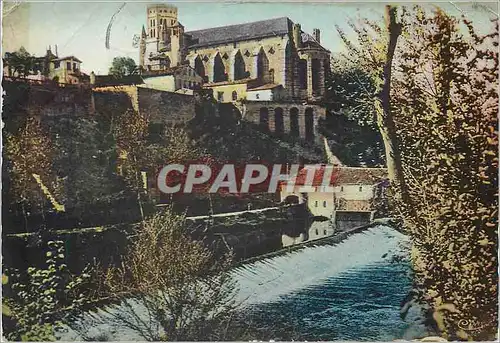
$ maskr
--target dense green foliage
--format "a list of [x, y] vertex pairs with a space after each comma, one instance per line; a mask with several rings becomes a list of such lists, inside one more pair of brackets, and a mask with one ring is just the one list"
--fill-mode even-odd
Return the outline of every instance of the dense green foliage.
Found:
[[401, 139], [403, 165], [411, 202], [399, 204], [407, 228], [411, 234], [418, 254], [416, 264], [417, 275], [416, 282], [423, 289], [422, 298], [431, 303], [435, 309], [434, 317], [440, 329], [447, 338], [491, 339], [488, 333], [496, 331], [498, 310], [497, 238], [498, 214], [498, 117], [498, 25], [493, 33], [485, 36], [476, 35], [473, 24], [465, 20], [461, 23], [438, 10], [430, 16], [417, 8], [415, 15], [404, 16], [407, 34], [402, 37], [400, 58], [395, 67], [393, 100], [397, 126]]
[[[347, 56], [343, 54], [337, 54], [331, 59], [331, 72], [327, 74], [325, 99], [328, 113], [324, 122], [320, 123], [320, 131], [328, 140], [333, 153], [346, 165], [353, 166], [380, 166], [384, 164], [384, 151], [382, 141], [377, 126], [373, 98], [376, 92], [375, 82], [369, 70], [361, 66], [358, 55], [354, 54]], [[348, 42], [343, 32], [338, 28], [343, 38]]]
[[112, 64], [109, 70], [109, 74], [119, 78], [130, 75], [138, 74], [138, 67], [133, 59], [129, 57], [115, 57], [112, 62]]
[[[403, 9], [400, 19], [403, 31], [397, 43], [390, 82], [391, 111], [397, 130], [396, 141], [401, 152], [404, 186], [409, 198], [394, 197], [394, 213], [403, 220], [404, 229], [412, 236], [417, 299], [431, 307], [430, 314], [441, 334], [448, 339], [491, 339], [496, 329], [498, 315], [497, 234], [498, 201], [497, 197], [498, 177], [498, 24], [492, 34], [482, 36], [476, 33], [471, 22], [450, 17], [440, 10], [429, 13], [416, 6], [412, 9]], [[382, 69], [387, 48], [387, 29], [366, 21], [361, 27], [353, 26], [358, 35], [359, 46], [346, 41], [350, 53], [358, 57], [359, 64], [373, 79], [375, 85], [383, 82]], [[375, 101], [376, 94], [367, 94], [366, 100]]]
[[28, 52], [23, 46], [19, 50], [11, 53], [6, 53], [4, 59], [6, 64], [11, 68], [14, 75], [26, 76], [32, 72], [35, 65], [35, 57]]
[[[10, 190], [16, 200], [24, 205], [35, 208], [43, 205], [44, 201], [43, 195], [39, 186], [34, 179], [33, 174], [39, 175], [43, 181], [50, 185], [56, 183], [56, 178], [52, 169], [52, 165], [54, 157], [54, 150], [53, 143], [48, 134], [34, 118], [30, 118], [14, 133], [5, 133], [5, 153], [10, 173]], [[26, 154], [27, 150], [31, 153]]]
[[49, 241], [46, 256], [46, 268], [42, 269], [31, 267], [26, 271], [8, 271], [9, 285], [3, 286], [11, 289], [5, 293], [11, 295], [3, 300], [9, 316], [14, 321], [14, 327], [8, 328], [11, 330], [5, 332], [7, 339], [17, 341], [52, 341], [56, 339], [56, 330], [61, 327], [65, 318], [73, 311], [77, 310], [83, 306], [87, 300], [86, 296], [80, 289], [90, 276], [85, 273], [75, 278], [68, 270], [65, 260], [63, 241]]

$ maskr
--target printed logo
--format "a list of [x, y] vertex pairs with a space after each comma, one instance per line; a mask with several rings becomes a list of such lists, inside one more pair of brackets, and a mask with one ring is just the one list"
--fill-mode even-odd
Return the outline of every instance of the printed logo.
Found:
[[311, 192], [320, 190], [324, 192], [333, 192], [333, 186], [335, 178], [334, 166], [315, 164], [317, 165], [304, 165], [294, 164], [290, 165], [278, 164], [268, 165], [260, 163], [236, 164], [211, 164], [194, 162], [187, 164], [169, 164], [160, 169], [157, 178], [157, 188], [164, 194], [187, 193], [230, 193], [234, 194], [251, 193], [275, 193], [279, 190], [284, 189], [289, 192]]

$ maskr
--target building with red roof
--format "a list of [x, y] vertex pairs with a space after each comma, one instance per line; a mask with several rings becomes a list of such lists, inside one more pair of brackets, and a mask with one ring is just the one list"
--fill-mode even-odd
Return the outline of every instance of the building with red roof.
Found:
[[[375, 199], [381, 197], [387, 184], [387, 170], [384, 168], [374, 168], [348, 167], [328, 165], [316, 165], [315, 168], [302, 168], [293, 182], [291, 180], [285, 181], [280, 184], [280, 195], [281, 201], [291, 203], [306, 203], [311, 213], [315, 216], [321, 216], [329, 218], [333, 216], [335, 211], [370, 212], [375, 211], [373, 204]], [[316, 171], [312, 175], [312, 170]]]

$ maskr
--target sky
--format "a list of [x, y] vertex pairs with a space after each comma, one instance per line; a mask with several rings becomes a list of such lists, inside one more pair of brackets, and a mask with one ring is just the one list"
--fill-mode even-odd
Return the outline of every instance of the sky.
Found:
[[[54, 53], [57, 44], [59, 57], [73, 55], [83, 61], [81, 68], [86, 73], [106, 74], [114, 56], [130, 56], [138, 62], [138, 48], [133, 48], [133, 37], [141, 32], [142, 25], [146, 23], [146, 6], [153, 1], [128, 2], [115, 17], [110, 34], [110, 49], [105, 48], [106, 31], [112, 16], [124, 2], [76, 1], [53, 1], [51, 2], [24, 2], [17, 6], [12, 2], [4, 2], [3, 7], [2, 53], [18, 50], [23, 45], [31, 54], [42, 56], [50, 45]], [[374, 20], [382, 18], [384, 7], [383, 3], [315, 3], [298, 2], [294, 3], [274, 2], [215, 2], [167, 1], [178, 7], [179, 20], [187, 31], [287, 16], [295, 23], [300, 23], [303, 31], [312, 33], [314, 27], [321, 30], [321, 44], [334, 53], [343, 50], [343, 45], [335, 29], [335, 24], [349, 32], [348, 20], [362, 17]], [[489, 19], [494, 13], [498, 13], [497, 4], [489, 3], [490, 10], [474, 8], [471, 4], [445, 2], [439, 5], [449, 14], [456, 15], [464, 13], [477, 24], [484, 27], [490, 26]]]

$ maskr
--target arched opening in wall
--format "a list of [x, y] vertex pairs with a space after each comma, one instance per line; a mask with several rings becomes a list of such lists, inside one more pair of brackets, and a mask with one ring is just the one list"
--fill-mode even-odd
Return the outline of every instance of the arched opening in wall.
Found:
[[261, 79], [262, 80], [267, 81], [268, 76], [269, 72], [269, 61], [266, 54], [262, 48], [261, 48], [257, 56], [257, 78]]
[[273, 83], [275, 82], [274, 79], [274, 69], [270, 69], [269, 72], [269, 77], [268, 81], [269, 83]]
[[242, 56], [240, 51], [238, 51], [235, 56], [234, 59], [234, 80], [238, 80], [243, 79], [247, 77], [246, 67], [245, 62]]
[[198, 55], [195, 60], [194, 63], [194, 69], [197, 74], [204, 80], [205, 80], [206, 73], [205, 71], [205, 67], [202, 60], [200, 56]]
[[298, 204], [299, 202], [299, 197], [296, 195], [288, 195], [284, 200], [285, 204]]
[[320, 92], [320, 80], [321, 64], [320, 60], [316, 59], [312, 59], [311, 61], [311, 65], [312, 89], [314, 93], [319, 94]]
[[313, 141], [314, 139], [314, 118], [313, 109], [309, 107], [305, 109], [305, 137], [306, 141]]
[[326, 59], [323, 61], [324, 77], [326, 81], [330, 76], [331, 72], [330, 67], [330, 61], [327, 59]]
[[264, 107], [263, 107], [261, 108], [260, 109], [259, 124], [262, 129], [268, 130], [269, 128], [269, 113], [268, 108]]
[[216, 53], [218, 54], [214, 57], [213, 76], [214, 76], [212, 81], [217, 82], [227, 81], [227, 75], [226, 73], [224, 64], [221, 57], [219, 53]]
[[299, 137], [300, 136], [299, 125], [299, 110], [296, 108], [294, 107], [290, 109], [290, 134], [295, 137]]
[[275, 120], [275, 132], [278, 134], [283, 134], [284, 132], [284, 126], [283, 109], [279, 107], [277, 107], [274, 112], [275, 112], [274, 118]]
[[307, 89], [307, 61], [303, 59], [299, 59], [298, 64], [298, 73], [299, 89]]

